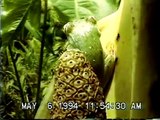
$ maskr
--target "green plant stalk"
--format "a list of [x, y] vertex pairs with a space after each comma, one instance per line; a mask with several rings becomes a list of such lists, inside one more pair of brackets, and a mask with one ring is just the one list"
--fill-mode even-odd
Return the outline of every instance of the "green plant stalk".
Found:
[[54, 91], [55, 78], [53, 76], [53, 78], [48, 86], [47, 91], [48, 91], [43, 98], [41, 103], [38, 109], [34, 119], [50, 119], [51, 118], [50, 111], [47, 107], [49, 102], [52, 102], [53, 96], [52, 98]]
[[[20, 81], [20, 79], [16, 65], [13, 55], [13, 53], [11, 49], [11, 45], [8, 46], [8, 47], [10, 55], [11, 55], [11, 58], [15, 72], [16, 77], [18, 84], [18, 86], [20, 90], [20, 95], [22, 103], [26, 103], [25, 102], [24, 96], [22, 88]], [[27, 111], [24, 111], [24, 115], [26, 119], [27, 117]]]
[[45, 1], [45, 7], [44, 22], [44, 26], [42, 36], [41, 46], [40, 55], [39, 63], [38, 76], [37, 92], [36, 97], [36, 104], [37, 102], [36, 108], [34, 112], [34, 116], [37, 111], [40, 104], [39, 97], [40, 93], [41, 79], [42, 71], [43, 57], [43, 52], [45, 43], [46, 29], [45, 29], [47, 18], [47, 0], [43, 0]]
[[[157, 54], [155, 54], [157, 50], [156, 49], [155, 50], [158, 39], [156, 39], [160, 36], [156, 36], [156, 32], [160, 33], [159, 32], [159, 30], [157, 32], [156, 27], [159, 29], [159, 21], [155, 21], [158, 20], [154, 18], [155, 13], [158, 8], [157, 6], [158, 2], [158, 0], [147, 0], [149, 1], [141, 0], [138, 1], [130, 0], [131, 7], [132, 23], [132, 36], [133, 50], [134, 54], [133, 55], [135, 59], [133, 62], [134, 62], [134, 66], [132, 74], [133, 74], [132, 83], [131, 102], [137, 101], [142, 103], [142, 109], [140, 110], [131, 110], [130, 113], [130, 118], [155, 118], [159, 116], [159, 111], [155, 110], [154, 111], [153, 105], [154, 103], [150, 100], [154, 99], [151, 97], [157, 92], [151, 90], [155, 90], [154, 85], [155, 84], [157, 84], [156, 87], [160, 87], [157, 83], [158, 79], [158, 72], [156, 68], [158, 64], [157, 60], [155, 56], [156, 55], [157, 57]], [[157, 103], [155, 102], [156, 106], [158, 106], [159, 101], [158, 98], [159, 95], [157, 94], [155, 99], [157, 99]], [[150, 9], [147, 8], [150, 7]], [[153, 32], [154, 34], [151, 33]]]
[[[121, 101], [126, 103], [128, 109], [124, 110], [118, 110], [112, 111], [108, 110], [109, 116], [108, 118], [115, 118], [132, 119], [151, 118], [155, 117], [159, 115], [159, 113], [154, 113], [158, 111], [153, 111], [151, 99], [151, 95], [156, 93], [151, 93], [151, 89], [155, 83], [159, 80], [156, 80], [158, 76], [156, 69], [157, 64], [155, 59], [154, 52], [156, 52], [155, 47], [153, 42], [157, 42], [157, 40], [154, 41], [155, 35], [156, 30], [149, 30], [154, 26], [152, 25], [156, 25], [160, 22], [158, 20], [156, 24], [152, 24], [158, 19], [153, 19], [153, 8], [148, 9], [148, 7], [155, 7], [154, 4], [155, 4], [152, 0], [148, 1], [138, 0], [124, 0], [124, 5], [121, 18], [119, 31], [120, 37], [117, 47], [118, 64], [117, 64], [111, 88], [107, 97], [107, 99], [117, 102]], [[137, 103], [135, 102], [142, 103], [142, 108], [138, 109], [131, 109], [132, 102]], [[155, 98], [158, 102], [158, 93]], [[154, 32], [153, 36], [150, 32]], [[113, 114], [109, 114], [112, 112], [116, 112]], [[154, 103], [156, 104], [160, 102]], [[156, 92], [160, 89], [157, 90]]]

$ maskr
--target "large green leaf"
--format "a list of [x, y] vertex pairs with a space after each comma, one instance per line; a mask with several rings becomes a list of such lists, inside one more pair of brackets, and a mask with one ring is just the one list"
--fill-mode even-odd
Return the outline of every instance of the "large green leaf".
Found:
[[34, 27], [34, 24], [32, 27], [32, 23], [27, 20], [25, 23], [25, 26], [30, 33], [37, 39], [40, 40], [42, 36], [38, 28]]
[[27, 18], [28, 12], [30, 9], [30, 8], [34, 2], [36, 0], [15, 0], [17, 1], [11, 0], [4, 0], [3, 7], [3, 12], [6, 14], [2, 16], [2, 45], [8, 45], [8, 43], [11, 43], [13, 39], [15, 39], [16, 36], [20, 31], [22, 29]]
[[89, 16], [95, 16], [98, 20], [111, 13], [115, 11], [115, 9], [116, 11], [119, 5], [119, 1], [121, 0], [64, 0], [66, 1], [62, 0], [49, 0], [49, 6], [55, 5], [53, 6], [55, 6], [60, 10], [66, 15], [71, 19], [69, 20], [76, 19], [77, 19]]
[[58, 24], [62, 24], [63, 25], [69, 21], [69, 17], [62, 12], [58, 7], [59, 6], [55, 6], [51, 8], [49, 12], [50, 17], [52, 24], [55, 24], [53, 25]]
[[41, 28], [40, 27], [40, 23], [41, 11], [41, 0], [35, 0], [35, 1], [32, 5], [29, 12], [28, 19], [32, 27], [33, 27], [37, 29]]
[[30, 8], [27, 20], [25, 24], [25, 26], [28, 30], [30, 33], [31, 31], [31, 33], [36, 39], [40, 40], [42, 35], [41, 35], [40, 31], [40, 27], [41, 13], [41, 0], [36, 0], [32, 5]]

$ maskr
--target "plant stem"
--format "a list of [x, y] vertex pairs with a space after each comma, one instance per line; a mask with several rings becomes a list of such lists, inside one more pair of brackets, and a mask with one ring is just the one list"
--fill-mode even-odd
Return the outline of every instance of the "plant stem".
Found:
[[36, 113], [40, 104], [40, 100], [39, 99], [40, 93], [41, 79], [42, 71], [43, 57], [43, 51], [45, 42], [46, 30], [45, 28], [47, 19], [47, 0], [44, 0], [45, 4], [45, 9], [44, 20], [44, 24], [42, 36], [41, 46], [40, 55], [39, 63], [38, 76], [37, 92], [36, 97], [36, 104], [37, 102], [36, 108], [34, 112], [34, 115]]
[[[22, 87], [20, 81], [19, 75], [18, 72], [15, 61], [13, 55], [13, 53], [11, 49], [11, 45], [9, 43], [9, 46], [8, 46], [11, 57], [11, 58], [15, 72], [16, 77], [18, 84], [18, 86], [20, 90], [20, 94], [22, 103], [25, 103], [25, 101]], [[27, 112], [28, 111], [24, 112], [25, 118], [27, 118]]]

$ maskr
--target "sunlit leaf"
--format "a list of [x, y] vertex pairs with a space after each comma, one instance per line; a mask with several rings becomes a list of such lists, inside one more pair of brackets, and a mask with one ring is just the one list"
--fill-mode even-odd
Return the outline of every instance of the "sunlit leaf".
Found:
[[11, 0], [4, 0], [3, 10], [6, 14], [2, 16], [2, 45], [7, 45], [12, 42], [12, 40], [16, 38], [17, 33], [19, 33], [23, 27], [25, 22], [27, 18], [28, 12], [30, 9], [30, 8], [34, 2], [36, 0], [32, 1], [34, 0], [15, 0], [17, 1]]
[[98, 20], [112, 13], [117, 10], [117, 9], [119, 5], [119, 1], [121, 0], [64, 0], [66, 1], [62, 0], [49, 0], [50, 7], [51, 5], [51, 4], [55, 6], [60, 10], [66, 15], [71, 19], [69, 20], [76, 19], [77, 19], [89, 16], [95, 16]]
[[25, 26], [29, 31], [36, 39], [41, 40], [41, 36], [42, 36], [39, 30], [37, 29], [35, 28], [37, 27], [32, 26], [32, 24], [27, 20], [25, 24]]
[[59, 6], [56, 6], [52, 7], [52, 8], [49, 12], [51, 19], [50, 17], [51, 21], [52, 22], [54, 22], [51, 24], [55, 24], [54, 25], [58, 23], [64, 24], [69, 21], [69, 18], [66, 13], [65, 15], [62, 10], [61, 12], [61, 10], [57, 7]]
[[32, 5], [29, 11], [27, 21], [26, 20], [25, 26], [34, 37], [39, 40], [41, 39], [40, 27], [41, 13], [41, 0], [36, 0]]
[[40, 24], [41, 10], [41, 0], [36, 0], [32, 5], [29, 12], [28, 19], [32, 27], [36, 28], [34, 29], [39, 29], [40, 28]]

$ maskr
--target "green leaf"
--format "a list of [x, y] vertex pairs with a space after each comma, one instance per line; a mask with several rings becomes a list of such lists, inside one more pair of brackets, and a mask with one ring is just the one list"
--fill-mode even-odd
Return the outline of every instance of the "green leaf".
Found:
[[41, 40], [41, 36], [42, 36], [40, 32], [40, 27], [41, 13], [41, 0], [36, 0], [31, 6], [31, 8], [30, 8], [27, 20], [25, 24], [25, 27], [30, 31], [28, 32], [32, 32], [31, 33], [36, 39]]
[[54, 25], [59, 23], [63, 25], [69, 21], [69, 17], [62, 12], [58, 7], [59, 6], [53, 6], [55, 7], [51, 7], [53, 8], [49, 11], [50, 17], [52, 24], [54, 24]]
[[120, 2], [122, 0], [98, 0], [100, 1], [96, 0], [92, 0], [97, 4], [98, 8], [97, 6], [97, 13], [94, 14], [94, 15], [98, 20], [114, 12], [119, 8]]
[[30, 9], [28, 17], [28, 21], [30, 22], [31, 26], [35, 28], [35, 29], [39, 29], [40, 28], [40, 24], [41, 10], [41, 0], [35, 0], [35, 1], [32, 5]]
[[110, 14], [117, 10], [118, 6], [119, 6], [119, 2], [118, 1], [120, 0], [64, 0], [66, 1], [62, 0], [49, 0], [49, 4], [51, 4], [55, 6], [60, 10], [66, 15], [70, 18], [70, 20], [74, 19], [78, 19], [83, 18], [89, 16], [95, 16], [98, 20], [109, 14]]
[[35, 28], [37, 27], [32, 26], [31, 22], [30, 22], [27, 20], [25, 24], [25, 26], [28, 30], [36, 39], [41, 40], [41, 36], [42, 36], [39, 30], [37, 29]]
[[5, 0], [3, 6], [4, 6], [3, 8], [3, 12], [7, 13], [6, 14], [2, 16], [2, 25], [3, 23], [2, 30], [2, 45], [8, 45], [8, 43], [12, 43], [12, 40], [16, 38], [16, 36], [21, 30], [22, 29], [27, 18], [28, 12], [30, 9], [30, 8], [34, 2], [36, 0], [32, 1], [34, 0], [25, 0], [27, 1], [21, 0], [15, 0], [17, 1], [11, 0]]

